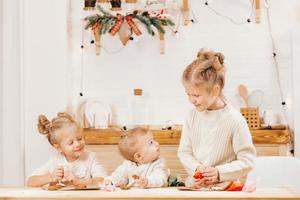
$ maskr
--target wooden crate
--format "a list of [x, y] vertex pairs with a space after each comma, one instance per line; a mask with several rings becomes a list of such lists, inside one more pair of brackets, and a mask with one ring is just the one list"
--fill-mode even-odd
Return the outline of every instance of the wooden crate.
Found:
[[246, 107], [244, 108], [240, 108], [240, 111], [245, 118], [250, 129], [259, 129], [261, 126], [259, 114], [259, 108], [257, 107]]

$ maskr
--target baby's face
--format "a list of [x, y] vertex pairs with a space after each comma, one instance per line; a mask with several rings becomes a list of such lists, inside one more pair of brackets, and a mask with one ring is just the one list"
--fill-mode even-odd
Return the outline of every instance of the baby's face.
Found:
[[65, 155], [66, 159], [69, 161], [73, 161], [77, 159], [81, 156], [84, 151], [85, 145], [85, 143], [82, 132], [75, 126], [69, 126], [71, 127], [64, 128], [59, 134], [59, 139], [58, 150]]
[[154, 161], [158, 159], [160, 155], [160, 151], [159, 144], [158, 142], [154, 140], [153, 135], [150, 131], [149, 133], [143, 136], [140, 136], [139, 141], [138, 148], [138, 152], [141, 156], [141, 158], [139, 162], [141, 164], [149, 163]]

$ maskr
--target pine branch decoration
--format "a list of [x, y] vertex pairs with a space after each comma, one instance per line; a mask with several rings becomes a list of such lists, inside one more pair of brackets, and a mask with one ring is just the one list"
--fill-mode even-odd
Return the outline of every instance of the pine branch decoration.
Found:
[[[165, 33], [164, 26], [173, 26], [175, 25], [171, 19], [167, 18], [165, 18], [151, 17], [148, 12], [144, 12], [140, 13], [138, 11], [134, 11], [132, 14], [128, 14], [127, 16], [132, 15], [134, 20], [135, 19], [139, 20], [145, 27], [148, 33], [154, 37], [155, 33], [152, 27], [152, 26], [156, 28], [158, 32], [163, 34]], [[100, 34], [106, 34], [106, 33], [111, 31], [111, 29], [115, 26], [118, 21], [117, 17], [106, 11], [100, 6], [97, 6], [97, 8], [100, 12], [100, 14], [96, 14], [86, 17], [85, 19], [87, 22], [85, 26], [85, 29], [92, 28], [98, 24], [101, 24], [100, 30]]]
[[98, 4], [97, 8], [104, 16], [105, 17], [116, 17], [110, 13], [106, 11], [99, 5]]
[[151, 20], [148, 20], [150, 19], [142, 15], [137, 15], [134, 17], [140, 21], [140, 22], [144, 24], [146, 28], [148, 33], [153, 36], [154, 34], [155, 36], [155, 34], [152, 28], [151, 27]]
[[163, 33], [164, 35], [165, 31], [164, 29], [163, 29], [161, 21], [157, 18], [155, 17], [154, 17], [150, 19], [153, 26], [157, 28], [155, 29], [157, 29], [159, 33]]

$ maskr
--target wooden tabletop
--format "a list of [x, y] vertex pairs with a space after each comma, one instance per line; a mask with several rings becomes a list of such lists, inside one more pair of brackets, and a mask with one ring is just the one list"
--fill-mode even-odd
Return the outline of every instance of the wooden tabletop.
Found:
[[255, 199], [265, 200], [266, 199], [300, 199], [300, 196], [296, 194], [288, 189], [284, 188], [264, 188], [258, 189], [252, 193], [241, 192], [213, 191], [180, 191], [175, 188], [140, 189], [122, 190], [118, 189], [113, 192], [107, 192], [98, 190], [82, 191], [49, 191], [43, 190], [39, 188], [0, 188], [0, 200], [8, 200], [10, 199], [19, 200], [36, 199], [34, 200], [43, 199], [74, 199], [78, 200], [89, 199], [99, 199], [103, 200], [110, 199], [108, 200], [117, 199], [121, 200], [140, 199], [154, 200], [161, 199], [167, 200], [170, 199], [178, 199], [176, 200], [185, 199], [205, 199], [209, 200], [232, 199], [238, 200]]

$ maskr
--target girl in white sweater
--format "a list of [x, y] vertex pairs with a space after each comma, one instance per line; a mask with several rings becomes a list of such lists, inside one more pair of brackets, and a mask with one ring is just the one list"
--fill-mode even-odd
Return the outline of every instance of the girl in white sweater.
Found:
[[[256, 153], [248, 126], [243, 116], [226, 101], [222, 93], [225, 81], [224, 66], [224, 56], [220, 53], [202, 49], [198, 52], [197, 59], [187, 66], [183, 74], [182, 79], [183, 85], [190, 101], [195, 107], [189, 114], [183, 127], [180, 143], [178, 151], [178, 156], [189, 176], [186, 182], [187, 185], [199, 186], [203, 184], [211, 184], [223, 181], [240, 179], [244, 179], [253, 167]], [[203, 179], [196, 179], [192, 177], [196, 172], [201, 172]]]
[[50, 144], [56, 149], [57, 153], [44, 164], [33, 172], [27, 180], [27, 186], [38, 187], [48, 184], [53, 184], [62, 183], [66, 185], [71, 185], [84, 187], [91, 183], [95, 180], [103, 178], [106, 176], [106, 172], [98, 160], [95, 153], [91, 152], [85, 150], [85, 143], [82, 131], [73, 118], [66, 113], [58, 113], [58, 115], [50, 121], [45, 115], [40, 115], [38, 119], [38, 129], [40, 133], [46, 136]]
[[169, 174], [168, 169], [165, 164], [164, 160], [160, 158], [160, 154], [159, 143], [154, 140], [152, 132], [150, 130], [142, 128], [135, 128], [124, 133], [118, 145], [121, 154], [126, 160], [110, 175], [112, 176], [106, 178], [106, 182], [114, 184], [116, 186], [134, 186], [142, 188], [149, 188], [162, 187], [167, 186], [167, 182]]

